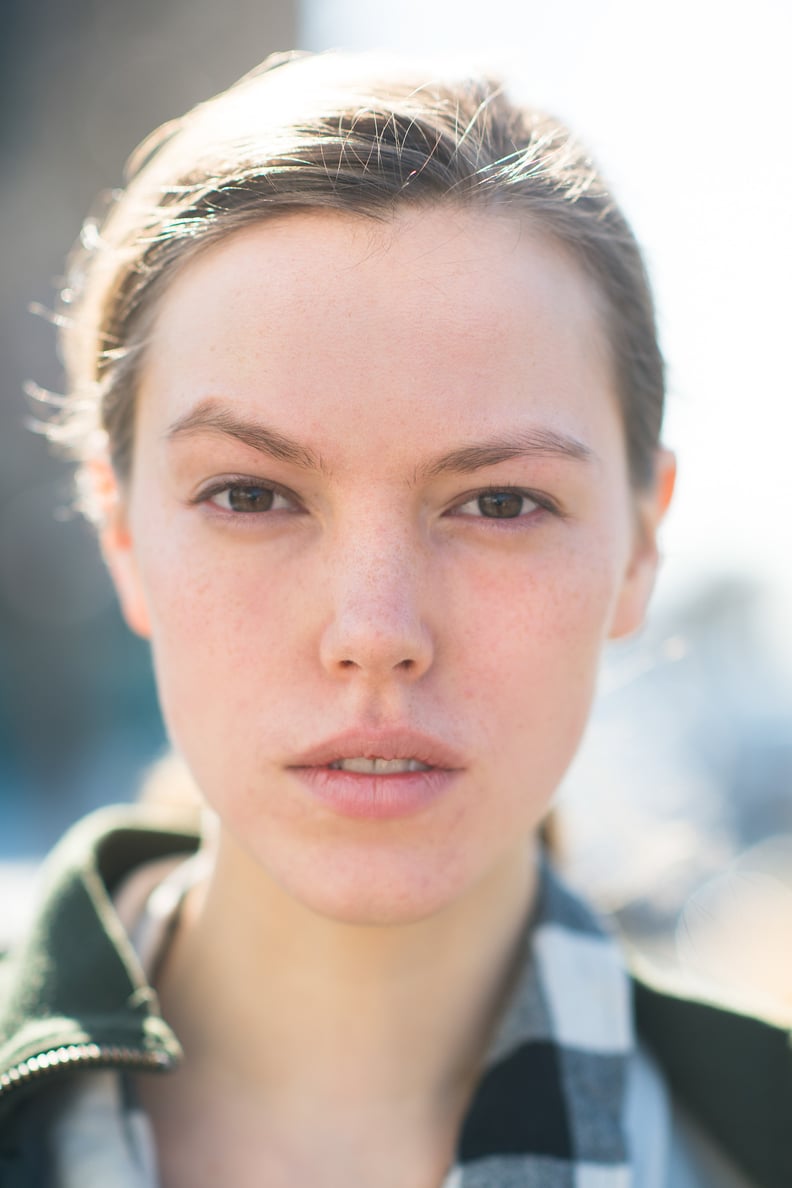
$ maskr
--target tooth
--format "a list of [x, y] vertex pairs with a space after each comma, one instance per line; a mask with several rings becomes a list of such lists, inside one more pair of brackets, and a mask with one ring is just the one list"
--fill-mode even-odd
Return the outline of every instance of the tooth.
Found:
[[377, 760], [360, 757], [346, 759], [341, 761], [342, 770], [355, 773], [366, 774], [373, 774], [377, 769]]
[[328, 765], [331, 769], [340, 770], [361, 774], [396, 774], [419, 771], [428, 770], [428, 766], [415, 759], [392, 759], [353, 757], [335, 761]]

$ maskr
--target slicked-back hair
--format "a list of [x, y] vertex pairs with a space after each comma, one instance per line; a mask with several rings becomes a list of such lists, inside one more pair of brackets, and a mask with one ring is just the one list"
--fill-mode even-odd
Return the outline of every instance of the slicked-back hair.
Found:
[[404, 208], [450, 204], [469, 210], [512, 212], [559, 245], [589, 277], [598, 296], [624, 423], [630, 477], [637, 490], [652, 483], [664, 402], [664, 367], [657, 340], [653, 302], [641, 253], [630, 228], [591, 159], [562, 123], [542, 112], [514, 103], [497, 80], [445, 74], [367, 55], [277, 55], [228, 90], [154, 132], [130, 158], [126, 188], [112, 195], [103, 218], [88, 219], [70, 262], [58, 316], [68, 387], [62, 413], [49, 431], [83, 461], [106, 449], [122, 484], [132, 475], [136, 382], [160, 299], [179, 269], [202, 250], [241, 227], [292, 211], [326, 209], [387, 221]]

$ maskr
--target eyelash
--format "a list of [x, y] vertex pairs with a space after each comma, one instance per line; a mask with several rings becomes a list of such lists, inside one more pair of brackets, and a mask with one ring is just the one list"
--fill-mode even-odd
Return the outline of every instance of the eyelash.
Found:
[[[189, 501], [193, 504], [210, 504], [218, 514], [236, 517], [247, 515], [261, 515], [284, 511], [296, 512], [302, 509], [298, 499], [290, 490], [268, 481], [260, 481], [241, 476], [221, 480], [200, 492]], [[290, 508], [265, 509], [259, 512], [239, 512], [229, 507], [223, 508], [211, 502], [219, 496], [234, 491], [270, 493], [275, 497], [279, 497], [291, 504]]]
[[[196, 495], [190, 502], [194, 504], [210, 504], [218, 514], [233, 517], [267, 515], [285, 511], [295, 512], [303, 510], [298, 499], [294, 493], [273, 483], [255, 480], [241, 476], [219, 481]], [[463, 508], [489, 496], [510, 495], [517, 496], [535, 506], [514, 516], [490, 516], [466, 513], [467, 518], [482, 520], [501, 524], [528, 519], [537, 511], [543, 511], [562, 518], [563, 512], [555, 501], [543, 493], [511, 485], [492, 485], [468, 493], [447, 510], [446, 514], [464, 519]], [[267, 508], [257, 511], [241, 511], [211, 503], [219, 496], [234, 491], [270, 493], [275, 497], [279, 497], [291, 504], [290, 508]]]
[[472, 503], [476, 503], [489, 496], [507, 495], [519, 497], [535, 506], [525, 511], [521, 510], [516, 516], [499, 516], [470, 515], [470, 519], [478, 519], [503, 524], [530, 518], [537, 511], [543, 511], [558, 516], [563, 514], [556, 502], [543, 493], [511, 485], [493, 485], [471, 492], [456, 502], [450, 510], [450, 514], [460, 514], [462, 508]]

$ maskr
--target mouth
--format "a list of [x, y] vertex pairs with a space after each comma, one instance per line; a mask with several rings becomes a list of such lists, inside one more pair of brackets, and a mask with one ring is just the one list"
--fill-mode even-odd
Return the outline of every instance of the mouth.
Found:
[[324, 742], [295, 758], [287, 767], [312, 798], [335, 815], [373, 821], [408, 817], [425, 811], [453, 786], [466, 764], [463, 756], [441, 740], [412, 730], [373, 732], [352, 731]]
[[353, 729], [325, 740], [288, 760], [286, 766], [290, 768], [303, 768], [318, 767], [364, 775], [399, 775], [435, 769], [458, 771], [467, 766], [465, 757], [457, 748], [434, 736], [405, 727], [375, 730]]

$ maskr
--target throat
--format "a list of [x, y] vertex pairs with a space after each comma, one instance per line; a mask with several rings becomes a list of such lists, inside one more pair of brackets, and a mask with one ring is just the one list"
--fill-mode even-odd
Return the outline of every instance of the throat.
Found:
[[238, 1188], [317, 1188], [348, 1188], [349, 1184], [365, 1184], [367, 1188], [442, 1188], [453, 1164], [467, 1101], [447, 1099], [442, 1110], [380, 1110], [371, 1106], [349, 1111], [331, 1100], [294, 1102], [255, 1097], [237, 1087], [215, 1082], [212, 1086], [183, 1079], [179, 1085], [169, 1084], [171, 1078], [148, 1078], [140, 1093], [154, 1129], [162, 1188], [217, 1188], [217, 1183], [232, 1183]]
[[179, 1037], [186, 1053], [183, 1069], [163, 1082], [222, 1087], [270, 1104], [310, 1102], [314, 1110], [343, 1111], [355, 1118], [378, 1106], [386, 1117], [403, 1111], [437, 1119], [448, 1103], [466, 1101], [510, 976], [534, 890], [533, 854], [522, 852], [511, 868], [481, 882], [472, 894], [433, 916], [408, 925], [352, 926], [312, 913], [262, 873], [232, 837], [221, 836], [208, 878], [187, 892], [178, 926], [155, 980], [164, 1015]]

